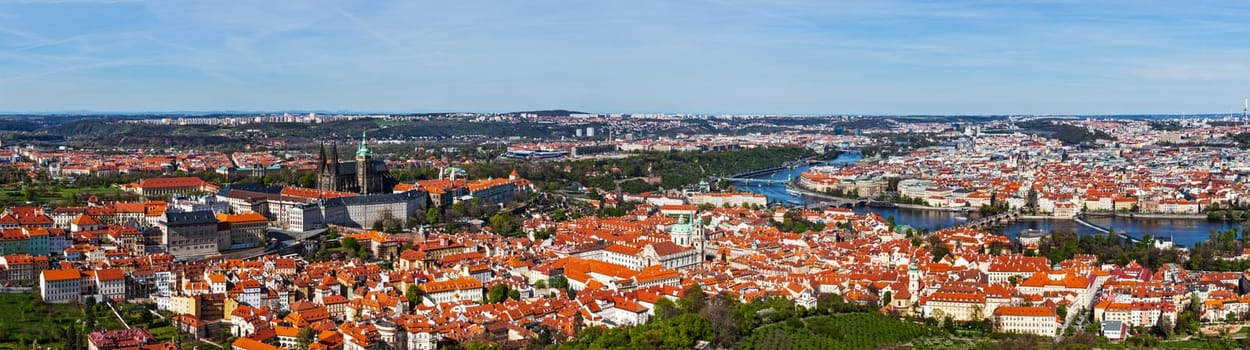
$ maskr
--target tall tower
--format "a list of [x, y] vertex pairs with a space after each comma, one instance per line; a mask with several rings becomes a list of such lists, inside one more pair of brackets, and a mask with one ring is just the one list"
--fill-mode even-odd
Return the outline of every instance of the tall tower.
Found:
[[363, 131], [360, 145], [356, 153], [356, 173], [358, 189], [358, 192], [362, 194], [370, 193], [370, 185], [377, 186], [369, 182], [370, 178], [369, 165], [371, 161], [371, 153], [366, 144], [366, 135]]
[[1250, 112], [1250, 98], [1248, 98], [1243, 100], [1243, 121], [1248, 125], [1250, 125]]
[[320, 148], [318, 160], [318, 175], [325, 172], [327, 160], [326, 154], [326, 150], [324, 142], [320, 143]]
[[324, 142], [320, 146], [318, 161], [318, 167], [316, 188], [320, 190], [336, 191], [338, 182], [337, 178], [338, 172], [338, 159], [336, 146], [332, 143], [331, 159], [327, 155], [327, 153]]
[[337, 142], [331, 142], [331, 162], [327, 165], [332, 166], [331, 170], [336, 177], [339, 174], [338, 165], [340, 161], [339, 158], [339, 153], [337, 150]]
[[323, 190], [336, 191], [340, 190], [339, 186], [340, 186], [339, 182], [340, 166], [339, 153], [337, 150], [337, 142], [331, 142], [331, 162], [326, 165], [329, 167], [327, 175], [330, 179], [328, 187], [321, 189]]

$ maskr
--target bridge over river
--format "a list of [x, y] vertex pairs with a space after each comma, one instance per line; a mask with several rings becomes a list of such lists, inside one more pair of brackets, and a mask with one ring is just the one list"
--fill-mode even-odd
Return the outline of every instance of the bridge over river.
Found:
[[1001, 213], [990, 216], [979, 218], [956, 226], [959, 227], [966, 227], [975, 229], [984, 230], [1005, 226], [1018, 220], [1022, 217], [1021, 213], [1017, 210], [1012, 210]]
[[[954, 227], [965, 227], [982, 230], [987, 230], [1007, 226], [1024, 218], [1019, 210], [1012, 210], [990, 216], [980, 218], [957, 225]], [[1082, 215], [1077, 215], [1072, 219], [1078, 224], [1086, 227], [1103, 234], [1114, 233], [1111, 230], [1086, 221]], [[1136, 242], [1141, 240], [1122, 232], [1114, 232], [1116, 235], [1129, 242]]]

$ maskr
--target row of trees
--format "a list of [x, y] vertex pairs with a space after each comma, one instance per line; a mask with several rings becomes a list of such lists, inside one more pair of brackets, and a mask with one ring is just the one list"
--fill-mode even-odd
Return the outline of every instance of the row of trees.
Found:
[[[574, 184], [605, 189], [615, 188], [617, 180], [632, 179], [621, 183], [622, 189], [635, 193], [655, 190], [661, 187], [671, 189], [695, 184], [713, 175], [726, 175], [748, 170], [775, 167], [796, 159], [813, 156], [813, 152], [804, 148], [786, 147], [765, 148], [724, 151], [693, 152], [636, 152], [630, 158], [582, 160], [564, 162], [513, 162], [505, 161], [481, 162], [468, 165], [464, 168], [471, 178], [505, 177], [515, 168], [521, 177], [528, 179], [550, 191], [556, 191]], [[648, 184], [637, 177], [659, 176], [662, 181], [657, 185]]]
[[1047, 120], [1033, 120], [1035, 121], [1017, 122], [1016, 125], [1021, 128], [1045, 134], [1049, 137], [1057, 139], [1066, 144], [1077, 144], [1090, 143], [1100, 139], [1107, 140], [1115, 139], [1105, 132], [1074, 125]]
[[1060, 231], [1041, 239], [1038, 252], [1025, 251], [1025, 255], [1043, 255], [1055, 263], [1071, 258], [1076, 254], [1094, 254], [1101, 260], [1122, 265], [1135, 261], [1152, 269], [1167, 263], [1182, 263], [1185, 268], [1192, 270], [1217, 271], [1243, 271], [1250, 268], [1250, 260], [1237, 258], [1245, 248], [1250, 248], [1250, 237], [1246, 231], [1231, 228], [1224, 230], [1212, 230], [1207, 241], [1195, 243], [1188, 251], [1188, 256], [1178, 249], [1164, 249], [1153, 246], [1154, 237], [1146, 235], [1136, 242], [1129, 242], [1113, 232], [1109, 234], [1078, 235], [1072, 232]]
[[823, 223], [809, 221], [800, 216], [799, 211], [789, 211], [784, 214], [782, 221], [770, 220], [770, 223], [780, 231], [784, 232], [799, 233], [803, 233], [811, 231], [823, 231], [826, 225]]
[[1153, 269], [1167, 263], [1182, 263], [1182, 255], [1180, 251], [1175, 249], [1162, 249], [1154, 246], [1153, 237], [1146, 235], [1138, 242], [1129, 242], [1113, 232], [1109, 234], [1078, 235], [1069, 231], [1060, 231], [1039, 240], [1039, 252], [1025, 251], [1025, 255], [1043, 255], [1055, 263], [1071, 258], [1076, 254], [1092, 254], [1098, 257], [1100, 261], [1111, 262], [1122, 265], [1135, 261], [1145, 266]]
[[1207, 219], [1214, 221], [1242, 221], [1250, 218], [1250, 210], [1243, 210], [1229, 209], [1225, 210], [1213, 209], [1208, 212]]

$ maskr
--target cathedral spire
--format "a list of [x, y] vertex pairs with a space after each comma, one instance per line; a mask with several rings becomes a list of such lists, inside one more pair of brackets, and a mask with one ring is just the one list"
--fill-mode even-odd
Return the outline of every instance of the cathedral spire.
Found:
[[366, 144], [366, 132], [362, 131], [361, 143], [356, 153], [357, 158], [363, 158], [371, 156], [370, 152]]
[[339, 153], [337, 150], [337, 143], [332, 141], [331, 146], [331, 155], [332, 159], [331, 163], [327, 164], [327, 166], [333, 166], [332, 170], [336, 176], [338, 174], [339, 160]]
[[318, 170], [323, 172], [326, 168], [327, 160], [326, 154], [326, 150], [324, 142], [320, 142], [320, 148], [318, 162]]

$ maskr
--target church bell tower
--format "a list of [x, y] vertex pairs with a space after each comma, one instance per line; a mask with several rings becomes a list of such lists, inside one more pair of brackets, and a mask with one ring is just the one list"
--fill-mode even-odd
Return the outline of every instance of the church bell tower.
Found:
[[370, 173], [369, 169], [372, 158], [371, 151], [367, 148], [366, 141], [366, 135], [363, 131], [360, 145], [356, 153], [356, 173], [358, 189], [359, 193], [363, 194], [370, 193], [371, 187], [378, 185], [370, 183]]

